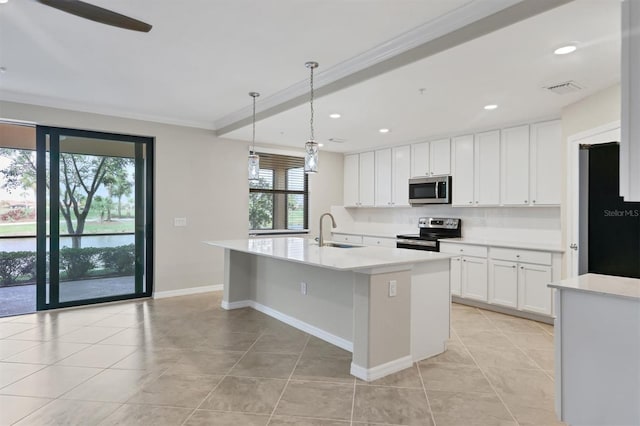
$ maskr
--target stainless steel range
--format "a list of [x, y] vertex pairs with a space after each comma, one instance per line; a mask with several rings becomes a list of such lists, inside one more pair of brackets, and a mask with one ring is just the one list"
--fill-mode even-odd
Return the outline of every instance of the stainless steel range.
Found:
[[461, 237], [461, 219], [453, 218], [433, 218], [421, 217], [418, 224], [419, 230], [419, 234], [397, 235], [397, 248], [403, 248], [439, 252], [439, 239], [452, 238], [457, 238]]

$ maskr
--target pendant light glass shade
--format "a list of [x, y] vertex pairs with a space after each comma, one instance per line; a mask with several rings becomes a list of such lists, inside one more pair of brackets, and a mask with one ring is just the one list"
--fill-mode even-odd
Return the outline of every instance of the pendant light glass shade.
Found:
[[308, 140], [305, 145], [305, 156], [304, 169], [305, 173], [318, 173], [318, 143], [312, 140]]
[[251, 181], [259, 181], [259, 172], [260, 168], [259, 163], [259, 156], [252, 151], [250, 151], [248, 158], [248, 179]]
[[310, 69], [310, 137], [305, 146], [305, 152], [304, 173], [318, 173], [318, 144], [315, 140], [314, 133], [314, 109], [313, 105], [314, 97], [314, 89], [313, 85], [314, 69], [320, 65], [316, 62], [306, 62], [305, 66]]
[[248, 177], [249, 181], [259, 181], [259, 172], [260, 168], [259, 163], [259, 156], [255, 152], [255, 122], [256, 98], [261, 95], [257, 92], [250, 92], [249, 94], [253, 99], [253, 112], [252, 131], [253, 129], [252, 138], [252, 148], [249, 152], [248, 161]]

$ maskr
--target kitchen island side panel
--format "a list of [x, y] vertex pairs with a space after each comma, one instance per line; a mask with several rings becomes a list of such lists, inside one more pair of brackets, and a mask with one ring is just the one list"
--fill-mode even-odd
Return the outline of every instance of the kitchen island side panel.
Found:
[[412, 345], [411, 352], [414, 362], [434, 356], [443, 352], [446, 348], [446, 343], [450, 336], [450, 320], [451, 302], [450, 279], [450, 264], [449, 259], [439, 261], [427, 262], [414, 265], [411, 278], [411, 339]]
[[[354, 271], [339, 271], [270, 258], [262, 256], [250, 256], [254, 258], [255, 268], [253, 272], [255, 277], [251, 285], [249, 298], [260, 304], [297, 319], [348, 341], [353, 342], [353, 287]], [[306, 294], [302, 294], [301, 287], [302, 282], [306, 283]]]
[[255, 278], [255, 256], [245, 253], [225, 248], [224, 255], [225, 270], [224, 275], [223, 301], [228, 304], [242, 302], [251, 299], [251, 292]]
[[561, 386], [557, 404], [562, 420], [575, 425], [597, 424], [606, 425], [640, 425], [640, 301], [622, 297], [614, 297], [594, 293], [560, 289], [559, 324], [561, 328], [559, 341], [560, 345], [556, 347], [556, 357], [560, 358], [560, 370], [555, 372], [561, 376]]

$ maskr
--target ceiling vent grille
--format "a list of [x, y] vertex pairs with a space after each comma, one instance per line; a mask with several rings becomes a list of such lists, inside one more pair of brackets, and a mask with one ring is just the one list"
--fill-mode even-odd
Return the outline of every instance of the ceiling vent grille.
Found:
[[546, 89], [556, 94], [561, 95], [565, 94], [574, 93], [584, 88], [578, 84], [574, 81], [568, 81], [561, 83], [544, 87]]
[[346, 139], [340, 138], [329, 138], [328, 140], [329, 142], [338, 143], [345, 143], [346, 141]]

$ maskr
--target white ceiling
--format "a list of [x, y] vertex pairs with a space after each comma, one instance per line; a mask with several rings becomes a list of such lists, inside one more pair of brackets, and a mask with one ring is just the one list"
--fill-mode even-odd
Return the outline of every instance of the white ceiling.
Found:
[[316, 60], [326, 67], [343, 61], [423, 23], [473, 0], [351, 0], [195, 0], [181, 1], [159, 0], [87, 0], [92, 3], [153, 24], [150, 33], [138, 33], [103, 25], [67, 14], [34, 1], [10, 0], [7, 4], [0, 4], [0, 65], [8, 70], [1, 77], [1, 99], [23, 101], [208, 128], [212, 128], [215, 120], [250, 103], [248, 91], [258, 91], [267, 96], [307, 77], [305, 61]]
[[[559, 117], [561, 108], [620, 81], [620, 1], [578, 0], [420, 61], [323, 97], [315, 102], [316, 140], [324, 144], [323, 150], [347, 152], [427, 139], [521, 123], [533, 120]], [[257, 123], [257, 141], [267, 143], [301, 147], [309, 137], [309, 104], [286, 111]], [[573, 79], [585, 89], [573, 94], [559, 95], [546, 91], [543, 87]], [[579, 47], [575, 53], [563, 56], [553, 55], [553, 49], [575, 40]], [[251, 140], [251, 129], [247, 126], [224, 135], [234, 139]], [[499, 104], [498, 109], [489, 112], [482, 108], [488, 104]], [[339, 119], [329, 119], [329, 114], [336, 112], [343, 116]], [[344, 143], [329, 143], [330, 138], [346, 139]], [[388, 134], [379, 133], [378, 128], [391, 128]]]
[[[152, 32], [145, 34], [117, 29], [69, 15], [33, 1], [13, 0], [0, 6], [0, 65], [8, 70], [0, 76], [0, 99], [30, 103], [214, 129], [214, 122], [250, 105], [249, 91], [260, 91], [261, 101], [309, 77], [303, 62], [315, 60], [321, 63], [321, 70], [331, 68], [435, 18], [470, 5], [494, 0], [194, 0], [180, 2], [165, 0], [94, 0], [90, 2], [153, 24]], [[316, 106], [316, 137], [321, 143], [332, 137], [348, 139], [344, 144], [326, 143], [323, 149], [347, 152], [529, 120], [533, 118], [558, 116], [561, 108], [619, 80], [619, 0], [578, 0], [449, 50], [317, 99]], [[301, 147], [308, 138], [309, 105], [303, 105], [258, 121], [257, 140], [263, 143]], [[586, 88], [577, 94], [560, 96], [542, 91], [542, 86], [572, 79]], [[552, 49], [568, 41], [580, 42], [578, 52], [564, 57], [553, 56]], [[247, 141], [251, 137], [249, 126], [223, 135]], [[489, 102], [501, 105], [490, 113], [481, 108]], [[327, 118], [330, 112], [340, 112], [343, 117], [337, 121]], [[387, 126], [393, 131], [383, 136], [376, 130]]]

